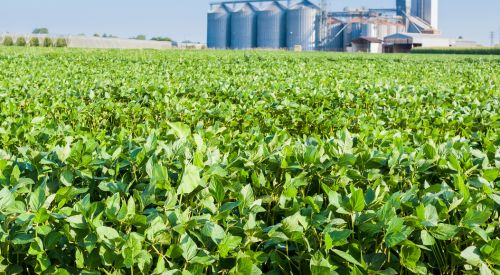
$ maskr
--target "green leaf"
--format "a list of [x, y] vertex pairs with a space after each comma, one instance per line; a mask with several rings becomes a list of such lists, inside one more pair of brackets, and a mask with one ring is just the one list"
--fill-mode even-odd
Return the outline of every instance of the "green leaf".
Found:
[[397, 231], [390, 231], [392, 232], [386, 234], [385, 239], [386, 244], [389, 248], [393, 247], [407, 239], [408, 237], [413, 231], [410, 227], [404, 226]]
[[349, 199], [349, 210], [353, 212], [361, 212], [364, 210], [365, 206], [365, 201], [363, 191], [364, 190], [358, 189], [352, 193], [350, 198]]
[[400, 258], [400, 264], [408, 268], [414, 268], [416, 267], [421, 255], [421, 250], [417, 246], [411, 245], [404, 245], [401, 247]]
[[171, 122], [167, 122], [167, 123], [171, 128], [174, 134], [180, 139], [184, 139], [190, 136], [191, 134], [191, 132], [190, 127], [182, 123], [178, 122], [173, 123]]
[[65, 170], [67, 171], [62, 172], [60, 178], [61, 183], [62, 183], [66, 186], [72, 186], [73, 181], [74, 177], [73, 173], [71, 171]]
[[236, 248], [241, 244], [242, 238], [238, 236], [234, 236], [227, 234], [226, 235], [222, 241], [220, 242], [218, 246], [220, 255], [224, 258], [228, 256], [229, 252]]
[[139, 261], [138, 259], [142, 251], [142, 244], [144, 241], [144, 237], [143, 237], [137, 233], [133, 232], [129, 234], [124, 246], [122, 248], [122, 256], [124, 260], [123, 262], [126, 267], [130, 268], [137, 264]]
[[157, 163], [156, 162], [153, 166], [152, 175], [152, 181], [158, 186], [163, 187], [160, 189], [166, 189], [165, 187], [169, 182], [169, 178], [167, 168]]
[[479, 267], [482, 263], [480, 252], [480, 250], [475, 246], [469, 246], [469, 247], [462, 251], [460, 255], [461, 257], [467, 261], [467, 263], [468, 263], [474, 266]]
[[12, 239], [11, 242], [16, 245], [21, 245], [30, 243], [34, 241], [34, 239], [33, 235], [24, 233], [18, 233], [20, 234], [16, 234]]
[[316, 252], [312, 257], [310, 262], [310, 266], [311, 272], [313, 275], [334, 274], [338, 274], [332, 270], [334, 270], [334, 269], [327, 259], [319, 252]]
[[97, 242], [97, 235], [93, 233], [91, 233], [86, 236], [83, 241], [83, 244], [88, 253], [90, 253], [95, 249]]
[[4, 187], [0, 192], [0, 212], [2, 212], [6, 209], [13, 206], [15, 203], [15, 198], [8, 188], [6, 187]]
[[83, 253], [78, 249], [76, 249], [75, 252], [75, 263], [77, 268], [81, 269], [85, 268], [85, 259]]
[[241, 209], [243, 209], [250, 206], [254, 201], [255, 200], [254, 195], [252, 188], [250, 184], [244, 186], [241, 191], [240, 194], [240, 201], [243, 203], [239, 206], [241, 206]]
[[120, 234], [113, 228], [104, 226], [100, 226], [96, 228], [96, 229], [97, 236], [102, 240], [113, 240], [118, 239], [120, 238]]
[[492, 263], [496, 263], [496, 264], [500, 263], [500, 240], [494, 239], [489, 242], [483, 246], [480, 250], [482, 255], [483, 255]]
[[198, 250], [196, 243], [192, 240], [188, 234], [182, 234], [181, 239], [180, 246], [182, 250], [182, 255], [184, 259], [188, 262], [195, 257], [197, 253], [197, 248]]
[[217, 244], [218, 244], [223, 240], [225, 236], [225, 232], [223, 228], [217, 224], [209, 222], [207, 222], [204, 226], [201, 232], [205, 236], [210, 238]]
[[32, 124], [41, 124], [45, 119], [45, 117], [41, 116], [37, 117], [34, 117], [31, 121]]
[[325, 248], [328, 250], [336, 246], [341, 246], [347, 244], [347, 240], [350, 235], [352, 234], [352, 230], [346, 230], [333, 229], [335, 230], [326, 233], [325, 236]]
[[46, 199], [45, 188], [45, 183], [43, 183], [35, 189], [33, 193], [32, 192], [30, 196], [29, 205], [30, 209], [34, 212], [37, 212], [43, 205]]
[[335, 249], [333, 249], [333, 252], [345, 260], [349, 262], [358, 266], [363, 267], [361, 263], [354, 258], [349, 254], [345, 252]]
[[66, 220], [70, 225], [71, 227], [81, 229], [86, 229], [88, 226], [83, 215], [77, 215], [66, 218]]
[[486, 223], [489, 219], [491, 215], [491, 211], [490, 210], [480, 211], [469, 209], [464, 217], [461, 222], [463, 224], [470, 228], [478, 227]]
[[195, 190], [198, 187], [203, 185], [202, 179], [200, 177], [200, 169], [197, 167], [193, 165], [190, 164], [186, 166], [183, 174], [182, 179], [177, 191], [177, 194], [189, 194]]
[[238, 258], [236, 265], [231, 271], [230, 274], [245, 275], [258, 275], [262, 274], [262, 272], [258, 267], [254, 265], [251, 258], [247, 257]]
[[434, 227], [438, 225], [439, 217], [436, 208], [432, 205], [430, 204], [426, 206], [420, 205], [417, 208], [417, 215], [421, 221], [421, 225], [428, 227]]
[[422, 244], [426, 246], [431, 246], [435, 244], [436, 242], [433, 236], [426, 230], [422, 230], [421, 233]]

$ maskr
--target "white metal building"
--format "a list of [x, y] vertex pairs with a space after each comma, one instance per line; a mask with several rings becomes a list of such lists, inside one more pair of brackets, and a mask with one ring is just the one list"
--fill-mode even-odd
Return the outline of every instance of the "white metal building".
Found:
[[452, 41], [448, 38], [438, 35], [434, 34], [412, 33], [399, 33], [391, 35], [384, 38], [384, 51], [392, 53], [403, 52], [408, 52], [412, 49], [416, 47], [425, 47], [429, 48], [438, 47], [450, 47]]

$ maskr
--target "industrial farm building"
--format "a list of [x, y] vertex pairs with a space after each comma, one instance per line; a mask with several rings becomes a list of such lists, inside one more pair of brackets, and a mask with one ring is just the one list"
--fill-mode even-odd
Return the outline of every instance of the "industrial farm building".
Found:
[[362, 8], [356, 9], [346, 8], [342, 11], [327, 11], [324, 5], [317, 5], [308, 0], [300, 1], [243, 0], [238, 1], [212, 2], [208, 13], [207, 44], [208, 48], [223, 49], [243, 49], [258, 48], [281, 49], [293, 49], [325, 51], [358, 51], [381, 52], [382, 46], [375, 44], [384, 42], [385, 37], [400, 33], [421, 33], [438, 36], [438, 0], [396, 0], [396, 8], [374, 9]]

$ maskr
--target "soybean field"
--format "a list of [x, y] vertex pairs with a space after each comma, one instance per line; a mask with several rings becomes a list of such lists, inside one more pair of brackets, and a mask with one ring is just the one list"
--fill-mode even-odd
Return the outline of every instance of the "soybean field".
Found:
[[0, 273], [18, 274], [500, 274], [500, 56], [382, 55], [240, 51], [157, 51], [91, 50], [0, 47]]

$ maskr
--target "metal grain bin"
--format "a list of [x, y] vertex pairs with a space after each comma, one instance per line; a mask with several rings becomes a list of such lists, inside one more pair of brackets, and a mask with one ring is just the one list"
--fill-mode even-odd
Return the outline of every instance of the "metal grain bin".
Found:
[[319, 42], [317, 46], [317, 50], [324, 51], [344, 51], [343, 38], [343, 30], [345, 25], [341, 22], [329, 22], [323, 31], [320, 32], [319, 37]]
[[390, 25], [389, 26], [388, 35], [390, 35], [398, 33], [398, 25], [396, 24], [392, 24]]
[[372, 23], [365, 23], [367, 24], [362, 24], [361, 36], [368, 37], [377, 37], [377, 32], [376, 25]]
[[343, 36], [343, 30], [345, 26], [345, 24], [337, 24], [332, 28], [331, 45], [331, 49], [335, 51], [343, 51], [343, 43], [344, 45]]
[[229, 8], [225, 5], [217, 6], [208, 12], [207, 19], [207, 48], [225, 49], [230, 46], [230, 20], [231, 12]]
[[385, 37], [389, 35], [389, 25], [387, 24], [379, 24], [377, 25], [378, 33], [378, 38], [383, 40]]
[[351, 42], [355, 39], [360, 38], [362, 35], [362, 24], [360, 23], [350, 23], [352, 24], [348, 24], [344, 31], [344, 46], [347, 47], [351, 46]]
[[278, 2], [273, 2], [270, 6], [264, 9], [257, 12], [257, 47], [262, 48], [270, 48], [275, 49], [282, 48], [286, 47], [286, 8]]
[[287, 47], [292, 50], [296, 45], [300, 45], [302, 49], [307, 51], [315, 49], [316, 35], [316, 24], [317, 24], [319, 8], [315, 5], [308, 1], [304, 1], [291, 7], [287, 12], [286, 18], [287, 28]]
[[257, 23], [256, 10], [250, 3], [246, 3], [238, 10], [232, 12], [231, 17], [231, 49], [247, 49], [256, 47], [257, 37]]

